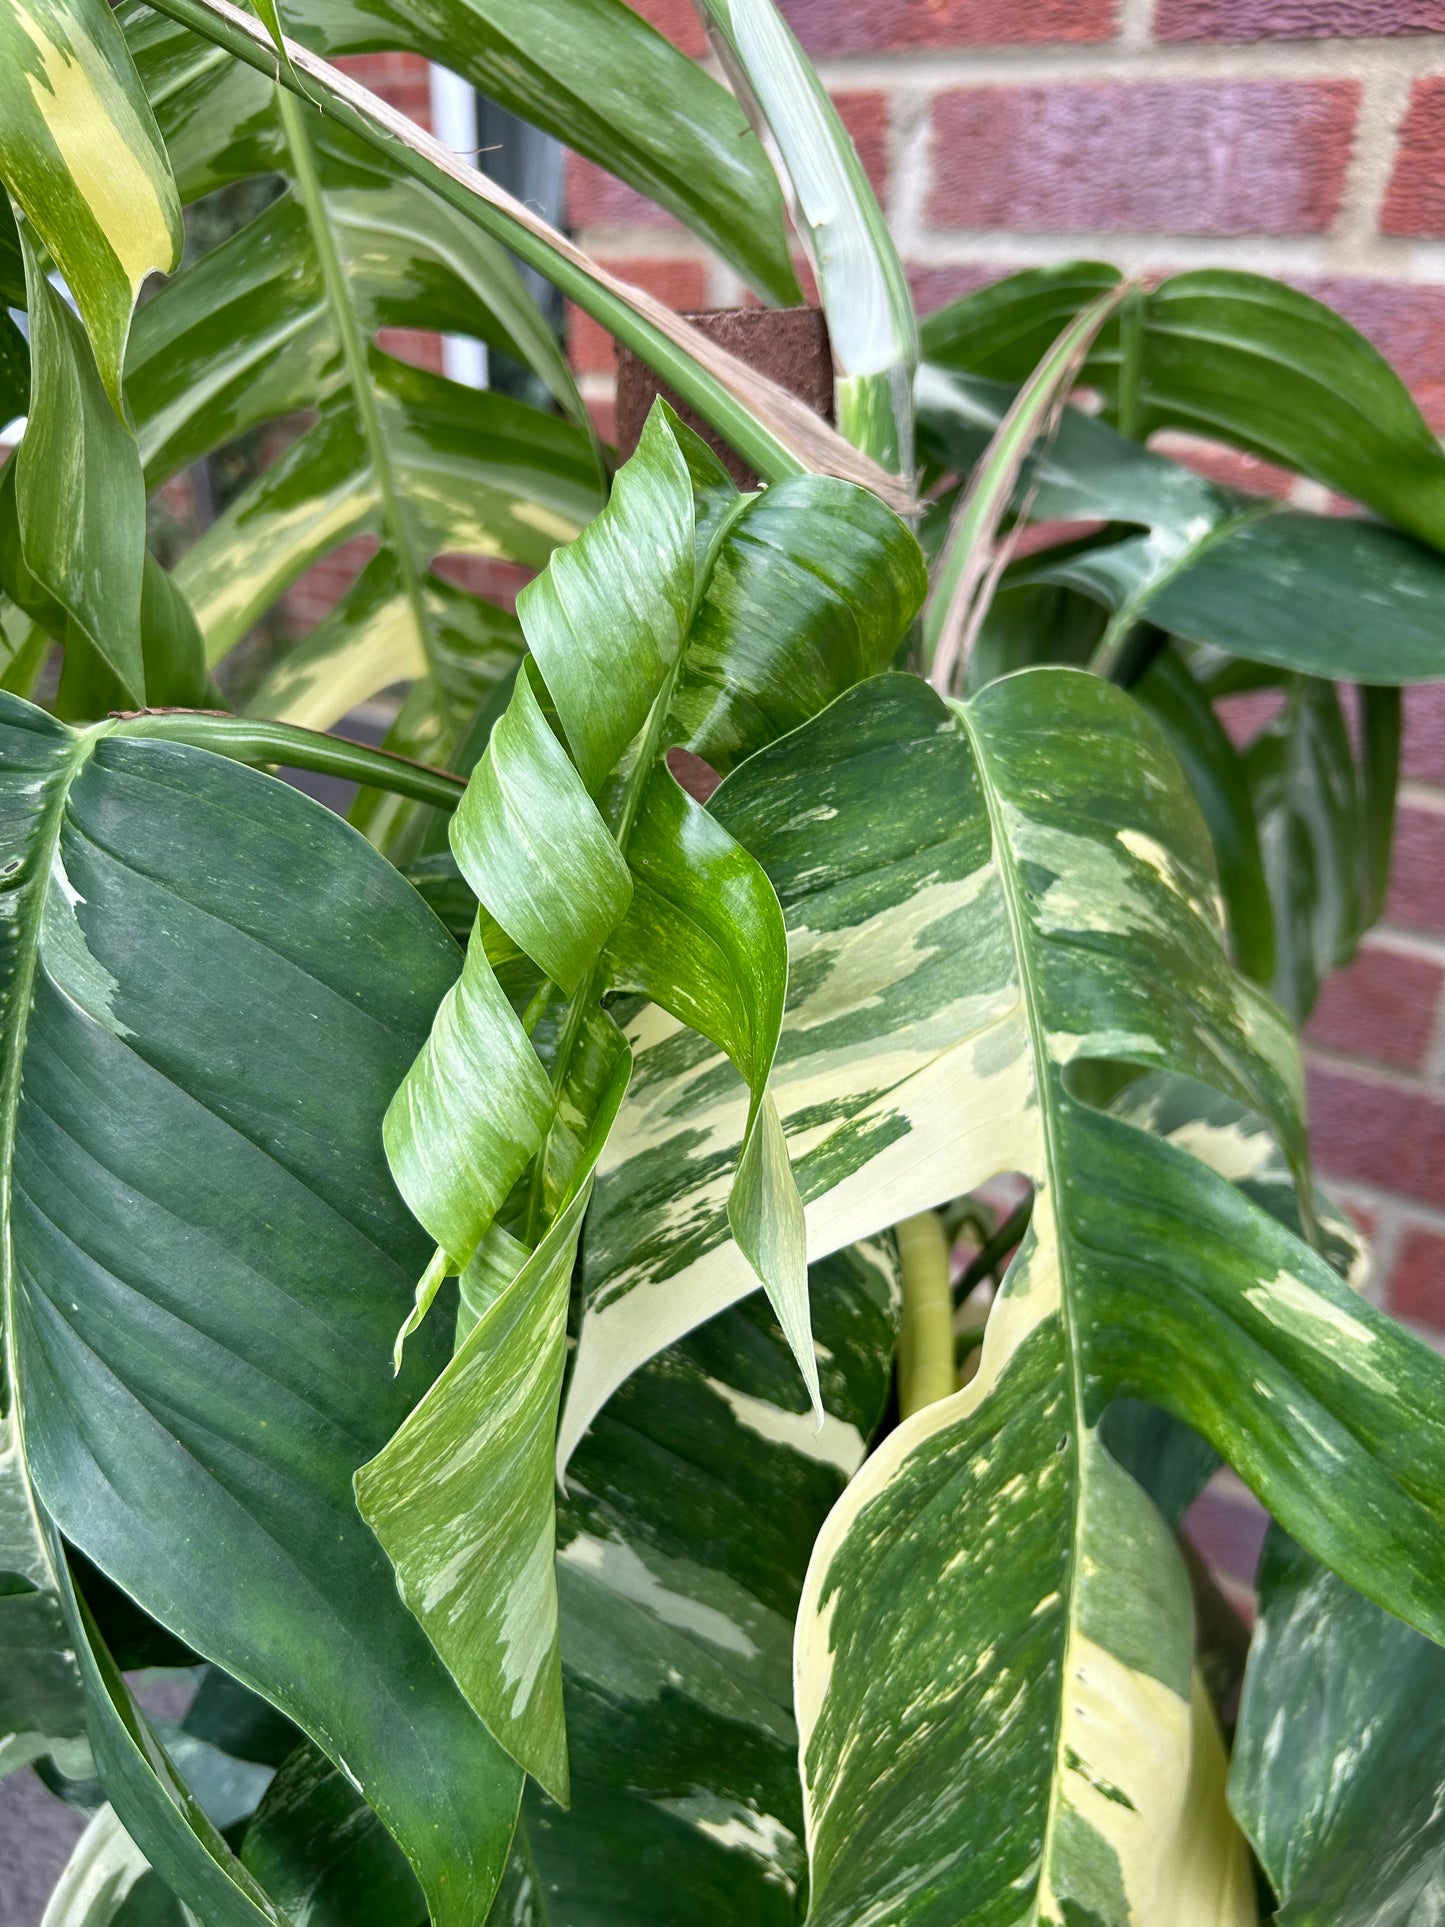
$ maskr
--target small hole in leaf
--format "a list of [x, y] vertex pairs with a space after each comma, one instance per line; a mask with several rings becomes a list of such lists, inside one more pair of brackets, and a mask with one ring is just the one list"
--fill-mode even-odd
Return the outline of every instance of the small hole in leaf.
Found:
[[1069, 1436], [1066, 1432], [1060, 1439], [1056, 1447], [1056, 1452], [1062, 1453], [1067, 1449], [1069, 1442]]
[[0, 875], [11, 876], [21, 869], [22, 861], [19, 857], [15, 857], [5, 864], [0, 871]]

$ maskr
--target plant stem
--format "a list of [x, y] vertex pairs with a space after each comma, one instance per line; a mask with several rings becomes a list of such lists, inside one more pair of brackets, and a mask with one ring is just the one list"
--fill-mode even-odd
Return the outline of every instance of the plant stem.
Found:
[[120, 713], [115, 720], [116, 735], [153, 738], [189, 744], [252, 766], [278, 765], [311, 771], [392, 791], [451, 813], [456, 808], [465, 789], [465, 779], [385, 750], [288, 724], [198, 711], [175, 710]]
[[901, 1262], [903, 1298], [898, 1371], [900, 1412], [905, 1418], [955, 1391], [953, 1305], [950, 1284], [949, 1247], [942, 1219], [936, 1211], [926, 1211], [901, 1221], [896, 1228]]
[[961, 1300], [986, 1277], [995, 1272], [999, 1263], [1020, 1240], [1030, 1221], [1034, 1200], [1031, 1192], [984, 1243], [962, 1274], [956, 1287], [955, 1296]]

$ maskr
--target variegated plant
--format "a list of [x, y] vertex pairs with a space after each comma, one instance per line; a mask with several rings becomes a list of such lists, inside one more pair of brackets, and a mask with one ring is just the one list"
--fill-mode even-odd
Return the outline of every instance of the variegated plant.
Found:
[[[1296, 1028], [1380, 910], [1390, 862], [1402, 684], [1445, 673], [1445, 456], [1388, 366], [1327, 308], [1256, 276], [1194, 272], [1146, 289], [1090, 262], [1018, 275], [920, 321], [857, 155], [772, 0], [698, 0], [726, 86], [614, 0], [445, 0], [405, 14], [376, 0], [0, 0], [0, 420], [25, 424], [0, 480], [0, 1200], [5, 1378], [0, 1439], [0, 1774], [32, 1768], [91, 1818], [45, 1914], [46, 1927], [797, 1927], [1432, 1927], [1445, 1903], [1445, 1365], [1362, 1296], [1361, 1242], [1311, 1178]], [[601, 266], [329, 62], [377, 45], [425, 53], [662, 203], [772, 303], [797, 300], [793, 239], [810, 255], [836, 356], [835, 428]], [[662, 400], [625, 462], [601, 445], [515, 255], [633, 348], [761, 478], [747, 491]], [[1272, 1515], [1253, 1644], [1179, 1527], [1221, 1461]], [[147, 493], [264, 428], [267, 463], [170, 569], [147, 550]], [[362, 534], [373, 556], [313, 633], [278, 650], [243, 715], [231, 653], [309, 565]], [[1160, 428], [1209, 436], [1293, 469], [1367, 511], [1328, 518], [1224, 489], [1147, 445]], [[475, 390], [388, 352], [391, 327], [468, 335], [533, 371], [534, 401]], [[514, 613], [455, 583], [457, 553], [532, 570]], [[243, 182], [257, 212], [207, 252], [190, 208]], [[360, 785], [351, 826], [272, 774], [280, 764]], [[381, 750], [328, 733], [364, 699], [403, 689]], [[195, 1689], [178, 1724], [145, 1711], [141, 1666]], [[1239, 749], [1220, 705], [1264, 691], [1271, 719]]]

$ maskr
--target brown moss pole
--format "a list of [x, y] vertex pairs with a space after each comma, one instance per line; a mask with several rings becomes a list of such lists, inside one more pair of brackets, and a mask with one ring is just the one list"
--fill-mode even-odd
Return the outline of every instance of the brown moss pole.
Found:
[[[809, 307], [776, 310], [754, 307], [693, 312], [684, 317], [700, 331], [750, 366], [792, 392], [827, 420], [833, 421], [833, 367], [827, 325], [821, 309]], [[716, 451], [741, 489], [756, 488], [759, 478], [639, 357], [620, 343], [616, 347], [618, 373], [616, 424], [619, 459], [624, 461], [634, 452], [653, 401], [661, 393], [683, 420]]]

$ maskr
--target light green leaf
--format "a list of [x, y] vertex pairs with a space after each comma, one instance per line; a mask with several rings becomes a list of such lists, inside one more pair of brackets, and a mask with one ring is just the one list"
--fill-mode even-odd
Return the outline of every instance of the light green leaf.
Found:
[[[8, 697], [2, 721], [13, 877], [2, 901], [11, 935], [0, 1118], [9, 1203], [4, 1251], [11, 1410], [21, 1415], [23, 1463], [45, 1513], [96, 1565], [177, 1636], [282, 1708], [354, 1776], [416, 1866], [437, 1921], [467, 1924], [484, 1911], [504, 1861], [521, 1777], [485, 1734], [398, 1598], [390, 1570], [353, 1507], [351, 1473], [396, 1427], [427, 1380], [427, 1360], [394, 1386], [387, 1369], [389, 1343], [426, 1250], [388, 1180], [380, 1143], [381, 1114], [457, 967], [457, 952], [405, 884], [348, 828], [287, 785], [189, 746], [127, 737], [124, 722], [76, 733]], [[141, 1821], [155, 1806], [155, 1761], [141, 1773], [118, 1711], [106, 1787], [124, 1823], [159, 1871], [167, 1871]]]
[[103, 0], [15, 0], [0, 17], [0, 180], [27, 217], [71, 290], [93, 347], [101, 387], [117, 417], [124, 418], [120, 373], [132, 312], [143, 281], [152, 271], [172, 269], [179, 257], [182, 237], [179, 205], [166, 154], [119, 29]]
[[595, 1160], [625, 1089], [631, 1062], [619, 1033], [599, 1015], [608, 1033], [606, 1088], [590, 1122], [590, 1135], [565, 1199], [534, 1252], [519, 1246], [521, 1267], [484, 1308], [442, 1375], [386, 1448], [356, 1474], [357, 1502], [397, 1569], [399, 1589], [491, 1732], [554, 1798], [566, 1803], [568, 1779], [557, 1630], [553, 1464], [556, 1408], [565, 1356], [570, 1283]]
[[94, 1815], [71, 1854], [48, 1900], [40, 1927], [109, 1927], [135, 1887], [150, 1873], [149, 1864], [124, 1829], [112, 1807], [104, 1806]]
[[893, 472], [909, 476], [913, 467], [913, 381], [919, 358], [918, 326], [904, 268], [858, 154], [828, 93], [772, 0], [698, 0], [697, 10], [755, 128], [772, 140], [790, 196], [795, 224], [809, 252], [837, 366], [836, 413], [842, 434]]

